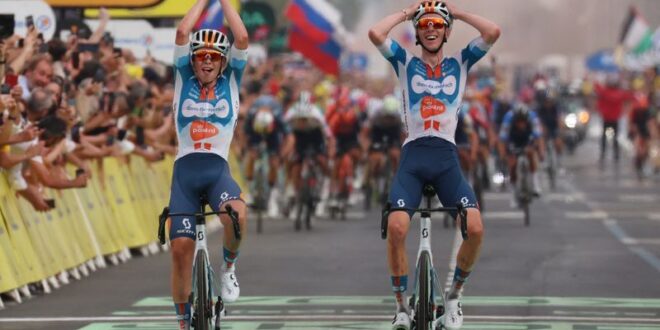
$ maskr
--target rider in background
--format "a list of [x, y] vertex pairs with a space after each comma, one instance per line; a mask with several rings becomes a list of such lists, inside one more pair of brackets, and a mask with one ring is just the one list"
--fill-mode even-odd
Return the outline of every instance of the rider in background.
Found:
[[643, 166], [649, 155], [650, 140], [653, 136], [657, 136], [655, 131], [656, 127], [649, 100], [650, 94], [644, 85], [644, 81], [639, 77], [633, 80], [634, 99], [629, 116], [629, 133], [634, 142], [635, 152], [634, 165], [639, 179], [643, 179]]
[[305, 156], [311, 157], [315, 159], [326, 176], [329, 176], [330, 172], [328, 164], [327, 150], [334, 148], [334, 140], [331, 132], [319, 107], [311, 102], [311, 96], [309, 92], [303, 91], [300, 94], [299, 102], [295, 103], [287, 111], [284, 120], [288, 126], [288, 133], [283, 151], [284, 158], [290, 159], [290, 164], [288, 172], [288, 178], [291, 179], [295, 191], [300, 191], [302, 182], [301, 177], [301, 170], [303, 161]]
[[542, 125], [546, 143], [554, 143], [557, 156], [562, 155], [563, 145], [560, 132], [561, 111], [559, 101], [558, 103], [556, 92], [552, 90], [544, 80], [538, 80], [534, 83], [535, 95], [535, 102], [534, 111], [538, 115]]
[[361, 103], [362, 99], [347, 87], [343, 86], [338, 88], [334, 103], [329, 104], [325, 116], [328, 124], [336, 141], [336, 152], [334, 156], [334, 163], [332, 177], [330, 207], [335, 206], [339, 204], [339, 199], [343, 199], [347, 200], [352, 190], [352, 186], [354, 175], [354, 167], [361, 154], [361, 145], [359, 139], [360, 129], [364, 113], [360, 111]]
[[[461, 201], [467, 210], [469, 240], [463, 241], [459, 250], [453, 283], [449, 288], [445, 308], [445, 328], [458, 329], [462, 326], [463, 318], [460, 301], [461, 291], [478, 258], [483, 235], [483, 224], [475, 195], [461, 172], [454, 137], [468, 71], [478, 60], [482, 58], [500, 36], [500, 28], [494, 23], [478, 15], [464, 11], [451, 4], [438, 1], [421, 2], [385, 17], [372, 27], [369, 33], [370, 40], [393, 67], [403, 93], [401, 110], [408, 136], [403, 145], [400, 165], [392, 184], [389, 201], [394, 208], [388, 218], [388, 258], [391, 281], [397, 304], [397, 310], [392, 323], [392, 329], [410, 329], [411, 322], [406, 293], [408, 278], [408, 262], [405, 247], [405, 239], [410, 227], [412, 212], [421, 203], [423, 184], [432, 184], [443, 205], [454, 205]], [[480, 35], [454, 55], [445, 57], [443, 46], [450, 35], [454, 20], [463, 21], [479, 31]], [[388, 36], [393, 27], [413, 19], [417, 41], [421, 48], [421, 57], [417, 57]]]
[[[267, 148], [269, 169], [268, 176], [268, 183], [272, 189], [276, 182], [278, 169], [280, 162], [278, 154], [286, 132], [285, 124], [283, 118], [283, 112], [282, 105], [274, 96], [267, 94], [267, 91], [262, 90], [262, 94], [254, 101], [249, 109], [246, 117], [244, 129], [247, 137], [246, 179], [251, 183], [254, 177], [254, 167], [256, 159], [261, 156], [258, 154], [260, 143], [265, 141]], [[262, 89], [260, 82], [252, 82], [254, 88]]]
[[[230, 45], [228, 37], [218, 30], [203, 29], [191, 34], [195, 23], [207, 5], [207, 0], [198, 0], [181, 21], [177, 29], [174, 56], [175, 84], [175, 95], [173, 105], [178, 144], [178, 151], [174, 165], [169, 208], [171, 213], [197, 213], [200, 208], [200, 196], [206, 197], [212, 209], [218, 211], [228, 205], [238, 212], [241, 230], [245, 234], [246, 220], [246, 207], [241, 195], [241, 190], [231, 175], [227, 161], [230, 144], [232, 140], [239, 111], [239, 88], [247, 60], [248, 35], [239, 15], [228, 0], [220, 0], [229, 28], [234, 37], [234, 44]], [[189, 329], [191, 320], [191, 304], [187, 301], [192, 289], [192, 267], [195, 248], [195, 217], [170, 217], [170, 234], [172, 257], [172, 296], [180, 329]], [[228, 303], [238, 300], [240, 289], [234, 272], [240, 244], [231, 230], [224, 230], [223, 264], [221, 270], [221, 298]], [[223, 214], [220, 218], [224, 228], [232, 228], [231, 219]]]
[[362, 133], [368, 136], [369, 146], [367, 166], [365, 180], [366, 184], [372, 184], [372, 180], [381, 175], [386, 175], [388, 178], [390, 173], [383, 173], [386, 160], [389, 158], [390, 162], [390, 169], [393, 173], [398, 166], [400, 155], [400, 150], [403, 127], [399, 110], [401, 102], [396, 96], [389, 94], [382, 98], [384, 99], [371, 98], [368, 105], [368, 118]]
[[541, 129], [541, 124], [535, 112], [530, 110], [524, 103], [516, 103], [508, 113], [504, 117], [500, 130], [499, 136], [500, 138], [499, 151], [501, 155], [508, 155], [509, 172], [512, 185], [516, 188], [517, 175], [516, 171], [517, 161], [515, 150], [523, 150], [529, 160], [532, 179], [532, 190], [536, 195], [540, 195], [541, 191], [540, 184], [540, 179], [538, 171], [538, 158], [543, 159], [545, 150]]
[[479, 145], [479, 138], [474, 129], [474, 125], [471, 116], [468, 114], [469, 104], [464, 103], [462, 106], [462, 110], [458, 112], [458, 122], [454, 139], [457, 147], [461, 168], [465, 177], [469, 177], [472, 170], [473, 164], [477, 161]]

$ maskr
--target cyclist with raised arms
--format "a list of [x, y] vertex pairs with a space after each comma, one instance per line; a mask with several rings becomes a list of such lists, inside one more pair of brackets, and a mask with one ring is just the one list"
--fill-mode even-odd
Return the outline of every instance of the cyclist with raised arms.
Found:
[[[241, 190], [231, 175], [227, 161], [230, 144], [233, 137], [239, 110], [239, 88], [247, 60], [248, 34], [244, 25], [235, 9], [231, 7], [229, 0], [220, 0], [229, 27], [235, 39], [232, 46], [227, 36], [218, 30], [204, 29], [191, 33], [196, 22], [207, 5], [207, 0], [198, 0], [181, 21], [177, 29], [174, 56], [175, 90], [173, 105], [178, 144], [178, 150], [174, 166], [169, 207], [171, 213], [194, 213], [200, 210], [200, 196], [205, 196], [212, 209], [218, 211], [228, 205], [238, 212], [241, 230], [245, 234], [246, 218], [246, 208], [241, 196]], [[195, 217], [171, 217], [170, 235], [172, 256], [172, 295], [180, 329], [189, 329], [192, 315], [188, 297], [192, 289], [192, 268], [195, 244]], [[221, 269], [221, 298], [228, 303], [238, 300], [239, 288], [235, 273], [235, 264], [240, 243], [231, 230], [224, 230], [224, 262]], [[225, 228], [232, 228], [231, 219], [224, 214], [219, 218]]]
[[[408, 136], [404, 143], [400, 165], [392, 184], [389, 200], [395, 210], [389, 215], [388, 230], [388, 258], [392, 284], [397, 303], [397, 311], [392, 324], [392, 329], [409, 329], [411, 321], [405, 294], [408, 280], [408, 263], [405, 248], [405, 239], [409, 230], [412, 211], [420, 205], [423, 185], [428, 183], [433, 185], [442, 204], [450, 206], [462, 201], [468, 211], [468, 233], [470, 238], [462, 243], [459, 251], [453, 282], [447, 294], [445, 325], [448, 329], [458, 329], [462, 326], [463, 318], [459, 300], [463, 285], [473, 268], [479, 254], [483, 233], [483, 226], [475, 195], [461, 172], [454, 140], [458, 114], [462, 100], [468, 71], [488, 50], [499, 37], [500, 29], [496, 24], [480, 16], [461, 10], [452, 4], [436, 1], [423, 1], [384, 18], [369, 30], [369, 37], [394, 68], [403, 91], [402, 114]], [[463, 21], [477, 29], [482, 34], [453, 56], [444, 57], [443, 46], [450, 35], [453, 20]], [[387, 36], [396, 25], [411, 19], [416, 29], [417, 42], [421, 45], [421, 58], [414, 55]]]

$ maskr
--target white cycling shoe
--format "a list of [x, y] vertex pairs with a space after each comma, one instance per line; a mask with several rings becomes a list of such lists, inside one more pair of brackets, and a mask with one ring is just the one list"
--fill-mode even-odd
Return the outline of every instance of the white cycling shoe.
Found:
[[225, 266], [223, 264], [221, 271], [221, 297], [225, 303], [230, 303], [234, 302], [239, 298], [240, 294], [240, 289], [235, 272], [235, 265], [228, 269], [225, 269]]
[[405, 312], [398, 312], [395, 316], [392, 322], [392, 330], [409, 330], [411, 325], [411, 322], [409, 314]]
[[445, 304], [444, 327], [449, 330], [458, 330], [462, 327], [463, 323], [463, 319], [462, 306], [459, 299], [448, 299]]

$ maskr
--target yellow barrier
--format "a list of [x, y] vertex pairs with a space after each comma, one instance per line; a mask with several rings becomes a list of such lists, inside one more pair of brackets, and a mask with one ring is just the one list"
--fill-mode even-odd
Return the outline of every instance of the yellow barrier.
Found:
[[[37, 213], [29, 203], [9, 187], [4, 171], [0, 173], [0, 292], [6, 292], [30, 283], [37, 282], [59, 273], [76, 267], [96, 257], [115, 254], [125, 248], [138, 248], [157, 241], [157, 217], [163, 207], [168, 205], [174, 158], [168, 156], [163, 162], [148, 163], [139, 157], [131, 157], [126, 160], [113, 158], [104, 159], [99, 167], [93, 166], [92, 177], [85, 188], [69, 190], [46, 190], [46, 195], [56, 200], [56, 209], [46, 213]], [[241, 176], [238, 163], [234, 157], [230, 157], [230, 165], [236, 181], [244, 188], [244, 181]], [[67, 172], [72, 173], [74, 168], [69, 168]]]
[[[8, 184], [4, 175], [0, 175], [0, 209], [5, 225], [4, 229], [7, 231], [7, 237], [1, 238], [3, 241], [8, 238], [9, 242], [3, 242], [3, 249], [8, 258], [12, 263], [12, 267], [10, 267], [16, 276], [16, 288], [28, 283], [37, 281], [46, 277], [39, 257], [28, 234], [21, 215], [18, 210], [16, 197], [14, 191], [10, 189]], [[3, 287], [1, 289], [7, 289]]]

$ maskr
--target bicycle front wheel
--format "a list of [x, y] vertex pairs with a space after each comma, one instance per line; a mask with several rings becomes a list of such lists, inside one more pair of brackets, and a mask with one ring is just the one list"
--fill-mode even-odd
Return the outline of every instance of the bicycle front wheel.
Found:
[[207, 273], [208, 266], [207, 261], [206, 251], [201, 250], [197, 252], [195, 263], [196, 275], [196, 288], [195, 292], [194, 309], [196, 315], [195, 330], [207, 330], [211, 329], [212, 316], [211, 315], [211, 297], [209, 293], [209, 283]]
[[415, 312], [415, 322], [417, 330], [431, 330], [433, 318], [431, 291], [432, 284], [431, 267], [431, 262], [429, 253], [427, 251], [423, 251], [420, 255], [418, 274], [418, 301]]

